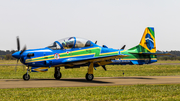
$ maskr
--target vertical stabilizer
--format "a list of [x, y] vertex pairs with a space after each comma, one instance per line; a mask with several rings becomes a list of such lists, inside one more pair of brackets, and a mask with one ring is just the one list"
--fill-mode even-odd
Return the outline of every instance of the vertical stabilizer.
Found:
[[155, 38], [154, 27], [146, 27], [146, 28], [139, 44], [139, 45], [136, 46], [128, 50], [131, 51], [141, 53], [148, 53], [146, 52], [150, 53], [148, 52], [155, 53], [156, 51], [156, 45]]
[[147, 27], [145, 30], [139, 45], [146, 49], [148, 51], [154, 53], [156, 52], [156, 45], [155, 38], [154, 27]]

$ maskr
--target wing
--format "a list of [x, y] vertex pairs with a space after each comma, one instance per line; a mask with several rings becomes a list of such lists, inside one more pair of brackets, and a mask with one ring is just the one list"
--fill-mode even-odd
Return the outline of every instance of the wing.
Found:
[[128, 53], [135, 54], [148, 55], [172, 55], [170, 53], [166, 52], [158, 52], [154, 53], [146, 52], [141, 52], [137, 53], [133, 52], [130, 52]]
[[[126, 57], [129, 55], [115, 55], [111, 56], [101, 57], [93, 58], [95, 57], [89, 58], [74, 58], [76, 57], [72, 58], [69, 58], [62, 61], [62, 63], [65, 64], [60, 66], [72, 66], [80, 64], [85, 64], [91, 62], [95, 63], [105, 61], [112, 60], [120, 58]], [[108, 64], [110, 64], [109, 62]]]

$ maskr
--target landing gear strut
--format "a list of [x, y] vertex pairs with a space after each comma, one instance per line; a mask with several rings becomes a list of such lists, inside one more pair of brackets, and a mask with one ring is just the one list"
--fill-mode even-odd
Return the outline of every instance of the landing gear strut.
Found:
[[91, 62], [88, 68], [88, 72], [85, 77], [87, 81], [92, 81], [94, 77], [93, 72], [93, 70], [94, 64], [92, 63]]
[[23, 79], [26, 81], [28, 81], [30, 78], [30, 76], [28, 72], [29, 70], [30, 72], [29, 67], [28, 65], [27, 73], [23, 75]]
[[55, 67], [55, 69], [54, 78], [58, 80], [60, 79], [62, 75], [60, 71], [60, 67]]

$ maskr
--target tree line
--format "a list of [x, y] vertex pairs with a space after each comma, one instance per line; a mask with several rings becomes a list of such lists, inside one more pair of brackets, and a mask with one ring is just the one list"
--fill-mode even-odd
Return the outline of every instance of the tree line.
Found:
[[[157, 50], [157, 52], [167, 52], [171, 54], [172, 55], [157, 55], [157, 59], [160, 60], [180, 60], [180, 51], [163, 51]], [[12, 57], [12, 54], [16, 52], [15, 50], [5, 50], [7, 51], [0, 50], [0, 60], [14, 60], [16, 59]]]
[[14, 56], [13, 58], [12, 55], [12, 54], [16, 52], [15, 50], [5, 50], [7, 51], [0, 50], [0, 60], [15, 60]]
[[168, 51], [161, 51], [157, 50], [157, 52], [167, 52], [171, 54], [172, 55], [157, 55], [157, 59], [160, 60], [180, 60], [180, 51], [172, 51], [174, 50]]

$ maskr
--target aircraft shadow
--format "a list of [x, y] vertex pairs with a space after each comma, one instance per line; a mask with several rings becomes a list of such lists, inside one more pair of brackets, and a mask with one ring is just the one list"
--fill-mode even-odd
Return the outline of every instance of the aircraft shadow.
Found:
[[113, 83], [111, 82], [107, 82], [98, 80], [88, 81], [85, 79], [63, 79], [63, 78], [59, 80], [51, 79], [30, 79], [33, 80], [46, 80], [59, 81], [65, 81], [78, 82], [91, 83]]
[[111, 82], [100, 81], [98, 80], [88, 81], [84, 79], [61, 79], [61, 81], [68, 81], [81, 82], [94, 83], [113, 83]]
[[[76, 78], [71, 79], [67, 78], [63, 78], [59, 80], [55, 80], [54, 78], [52, 79], [30, 79], [30, 82], [32, 80], [33, 81], [37, 81], [40, 80], [38, 81], [43, 80], [60, 81], [67, 81], [80, 82], [95, 83], [111, 83], [113, 82], [108, 82], [97, 80], [95, 79], [150, 79], [148, 80], [152, 79], [156, 79], [155, 78], [145, 77], [100, 77], [96, 78], [92, 81], [88, 81], [85, 79], [78, 78], [80, 79]], [[15, 79], [11, 80], [5, 80], [6, 82], [11, 81], [25, 81], [22, 79]]]
[[[154, 79], [156, 78], [143, 77], [113, 77], [110, 79]], [[105, 77], [105, 79], [106, 79], [106, 78]], [[109, 79], [109, 78], [108, 77], [108, 79]]]

